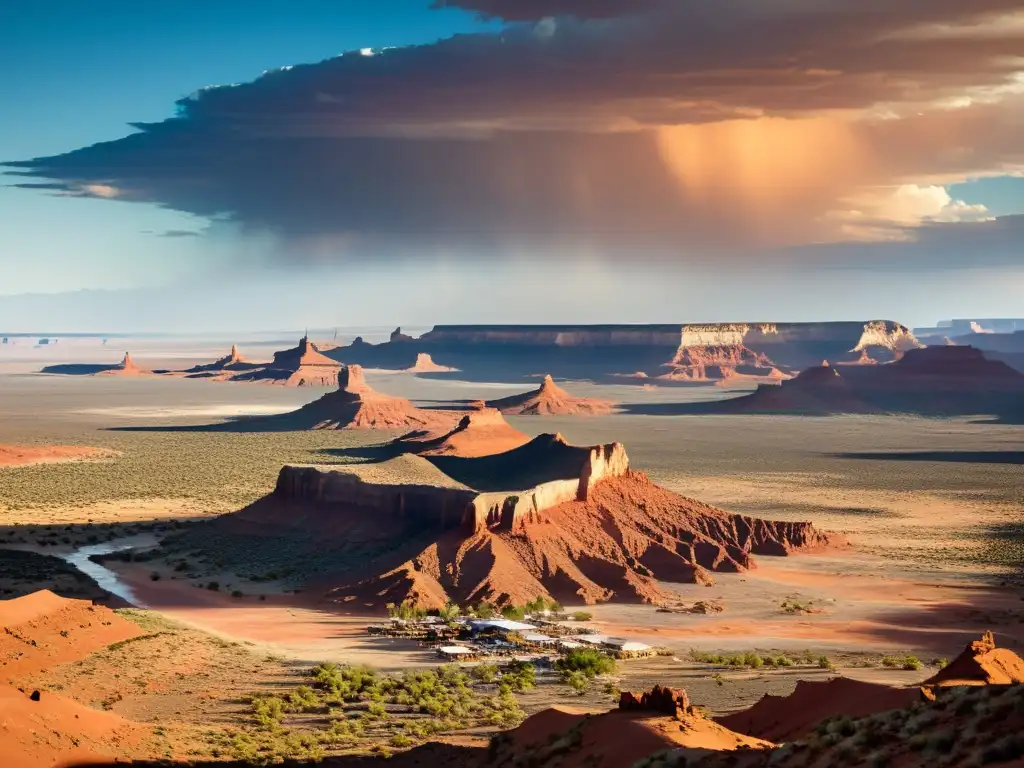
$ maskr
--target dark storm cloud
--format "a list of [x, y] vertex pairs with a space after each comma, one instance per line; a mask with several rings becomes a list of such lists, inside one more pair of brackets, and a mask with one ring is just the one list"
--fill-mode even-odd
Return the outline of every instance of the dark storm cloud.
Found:
[[499, 18], [511, 21], [526, 21], [558, 16], [573, 16], [581, 18], [608, 18], [651, 9], [669, 4], [672, 0], [435, 0], [434, 8], [460, 8], [478, 13], [485, 18]]
[[[60, 155], [12, 164], [29, 187], [152, 203], [343, 251], [370, 243], [425, 254], [515, 242], [527, 247], [631, 248], [673, 255], [685, 250], [829, 239], [841, 231], [878, 233], [880, 221], [956, 214], [922, 207], [936, 196], [912, 190], [894, 202], [876, 191], [894, 185], [925, 184], [1022, 166], [1020, 99], [1013, 94], [1024, 36], [1021, 25], [993, 23], [996, 13], [1019, 9], [1020, 0], [886, 0], [809, 0], [628, 3], [603, 0], [591, 3], [460, 0], [459, 6], [512, 19], [541, 19], [535, 24], [513, 24], [500, 33], [457, 36], [433, 45], [389, 50], [370, 56], [357, 53], [265, 74], [249, 84], [204, 90], [180, 102], [176, 118], [137, 126], [138, 134]], [[957, 98], [962, 102], [937, 108], [935, 102]], [[849, 227], [851, 216], [871, 226]]]

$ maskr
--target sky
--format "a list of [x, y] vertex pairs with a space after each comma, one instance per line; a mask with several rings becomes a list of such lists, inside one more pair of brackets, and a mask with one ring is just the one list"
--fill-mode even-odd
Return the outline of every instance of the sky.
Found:
[[269, 330], [282, 327], [497, 322], [673, 322], [890, 318], [920, 326], [948, 317], [1024, 316], [1024, 54], [1024, 17], [1019, 0], [372, 0], [147, 0], [42, 0], [0, 5], [0, 160], [0, 330]]

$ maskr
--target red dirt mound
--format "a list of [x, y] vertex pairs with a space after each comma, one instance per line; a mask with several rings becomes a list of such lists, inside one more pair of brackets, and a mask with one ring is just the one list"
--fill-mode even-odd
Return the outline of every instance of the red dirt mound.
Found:
[[294, 424], [297, 429], [450, 429], [458, 416], [454, 412], [425, 410], [417, 408], [407, 399], [389, 396], [375, 391], [366, 384], [361, 366], [351, 365], [340, 369], [340, 374], [336, 374], [338, 389], [292, 413], [270, 418]]
[[47, 691], [40, 692], [36, 699], [31, 691], [22, 691], [5, 684], [0, 684], [0, 764], [14, 768], [51, 768], [57, 765], [85, 765], [116, 756], [127, 746], [140, 740], [146, 729], [111, 713], [94, 710]]
[[499, 411], [492, 409], [484, 409], [465, 414], [454, 429], [425, 430], [413, 432], [398, 438], [392, 443], [393, 447], [422, 455], [445, 455], [463, 457], [479, 457], [507, 452], [528, 443], [530, 438], [510, 426]]
[[96, 711], [46, 691], [20, 690], [12, 682], [56, 665], [77, 661], [113, 643], [129, 640], [143, 634], [142, 629], [105, 607], [93, 605], [90, 601], [66, 599], [45, 590], [0, 602], [0, 624], [5, 629], [0, 638], [0, 764], [6, 766], [50, 768], [55, 765], [119, 755], [123, 747], [137, 740], [148, 730], [109, 713]]
[[6, 629], [0, 637], [0, 678], [11, 679], [33, 673], [51, 666], [77, 660], [105, 646], [141, 635], [142, 631], [138, 626], [125, 620], [106, 607], [94, 605], [89, 601], [63, 598], [45, 589], [26, 596], [0, 602], [0, 624]]
[[447, 531], [413, 557], [388, 567], [387, 555], [374, 560], [373, 573], [330, 591], [329, 599], [375, 607], [409, 598], [427, 607], [439, 607], [450, 599], [462, 605], [483, 601], [521, 604], [542, 595], [568, 602], [660, 602], [670, 597], [658, 582], [712, 583], [711, 571], [739, 572], [752, 566], [751, 554], [782, 555], [827, 544], [830, 540], [807, 523], [771, 522], [732, 514], [662, 489], [638, 472], [600, 481], [591, 488], [586, 501], [571, 501], [536, 512], [509, 527], [500, 521], [470, 532], [464, 528]]
[[908, 707], [912, 702], [924, 700], [920, 688], [900, 688], [837, 677], [824, 682], [798, 680], [795, 691], [788, 696], [775, 696], [768, 694], [748, 709], [715, 719], [720, 724], [737, 732], [776, 742], [796, 740], [811, 732], [816, 724], [829, 717], [840, 716], [859, 718], [880, 712]]
[[980, 641], [971, 642], [962, 653], [948, 665], [922, 684], [926, 686], [981, 685], [1024, 683], [1024, 660], [1010, 649], [996, 648], [994, 636], [991, 632], [985, 632]]
[[[633, 765], [653, 754], [666, 750], [688, 749], [730, 752], [739, 749], [764, 749], [773, 746], [767, 742], [732, 732], [690, 708], [685, 692], [658, 688], [639, 697], [625, 694], [634, 705], [596, 715], [589, 715], [571, 709], [558, 707], [540, 712], [530, 717], [514, 730], [501, 734], [494, 739], [488, 754], [489, 765], [504, 767], [528, 765], [538, 768], [619, 768]], [[656, 700], [660, 702], [666, 692], [672, 705], [671, 712], [646, 704]]]
[[0, 467], [21, 466], [40, 463], [52, 463], [100, 458], [111, 453], [101, 448], [78, 446], [22, 446], [0, 445]]
[[440, 365], [434, 362], [430, 354], [418, 352], [416, 362], [409, 368], [405, 371], [409, 373], [435, 373], [454, 372], [459, 369], [451, 367]]
[[609, 401], [596, 399], [576, 397], [557, 386], [550, 375], [546, 375], [539, 389], [522, 394], [487, 402], [487, 407], [498, 409], [505, 414], [518, 415], [599, 415], [611, 413], [614, 404]]
[[320, 353], [305, 335], [296, 347], [274, 353], [274, 361], [266, 366], [254, 370], [241, 372], [230, 379], [234, 381], [252, 381], [279, 384], [286, 386], [335, 386], [338, 382], [338, 375], [342, 368], [341, 364]]

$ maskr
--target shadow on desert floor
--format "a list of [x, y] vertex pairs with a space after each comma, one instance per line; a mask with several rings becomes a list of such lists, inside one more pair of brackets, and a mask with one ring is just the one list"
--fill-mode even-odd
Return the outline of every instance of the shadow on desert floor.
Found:
[[1024, 464], [1024, 451], [917, 451], [915, 452], [855, 452], [832, 454], [833, 458], [884, 461], [952, 462], [963, 463], [1005, 464], [1017, 465]]

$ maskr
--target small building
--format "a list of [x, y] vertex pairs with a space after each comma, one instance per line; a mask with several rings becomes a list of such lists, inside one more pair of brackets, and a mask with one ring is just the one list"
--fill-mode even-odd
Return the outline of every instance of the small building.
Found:
[[470, 629], [473, 634], [478, 634], [482, 632], [492, 632], [504, 634], [513, 633], [520, 633], [534, 631], [538, 629], [535, 625], [506, 619], [488, 619], [486, 620], [474, 620], [470, 622]]
[[597, 647], [604, 646], [609, 639], [606, 636], [594, 634], [595, 635], [581, 635], [573, 636], [568, 639], [581, 645], [591, 647]]
[[653, 656], [655, 652], [651, 646], [641, 642], [617, 638], [606, 638], [602, 644], [606, 648], [610, 650], [619, 658], [641, 658]]
[[540, 645], [553, 645], [556, 643], [556, 639], [547, 635], [533, 632], [535, 633], [524, 633], [523, 638], [525, 642]]

